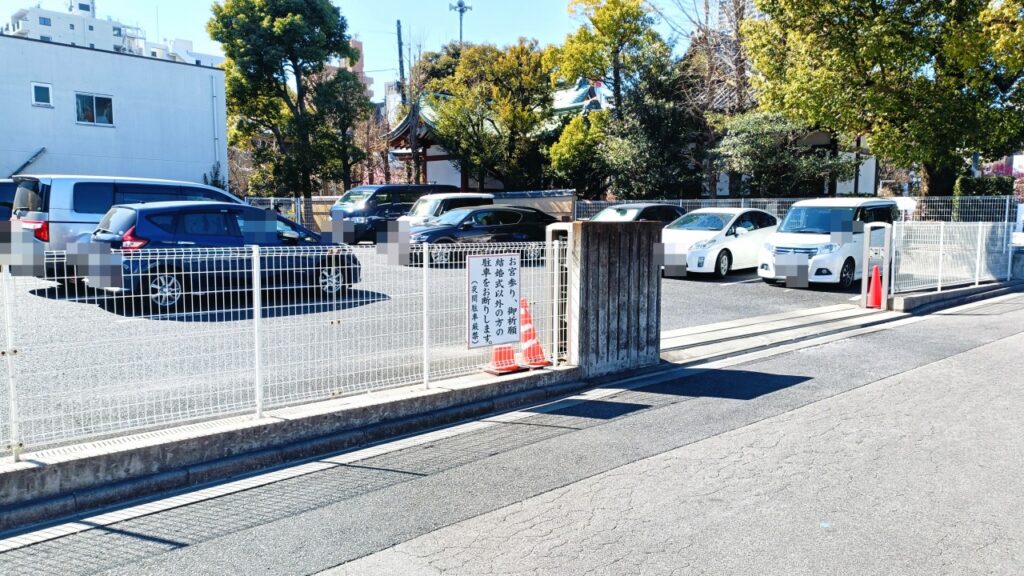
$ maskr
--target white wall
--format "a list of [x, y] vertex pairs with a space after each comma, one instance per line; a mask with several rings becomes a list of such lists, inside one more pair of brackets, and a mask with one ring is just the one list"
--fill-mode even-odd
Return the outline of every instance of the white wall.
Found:
[[[218, 69], [0, 36], [0, 61], [5, 65], [0, 91], [0, 177], [6, 177], [42, 147], [48, 150], [24, 172], [167, 178], [199, 182], [217, 160], [226, 165], [226, 119], [223, 72]], [[114, 127], [77, 123], [75, 92], [112, 96]], [[49, 83], [52, 87], [52, 108], [32, 105], [31, 82]]]
[[[17, 32], [7, 32], [12, 35], [22, 34], [34, 39], [39, 39], [44, 36], [49, 37], [52, 42], [87, 47], [94, 45], [95, 49], [111, 51], [115, 50], [115, 46], [124, 46], [124, 37], [114, 36], [114, 27], [122, 28], [122, 33], [125, 26], [119, 22], [77, 15], [72, 13], [30, 8], [15, 14], [26, 13], [25, 19], [21, 23], [21, 29]], [[40, 17], [50, 18], [50, 26], [40, 25]], [[11, 24], [15, 24], [14, 17]], [[89, 30], [90, 25], [93, 29]]]
[[[859, 168], [860, 175], [858, 185], [858, 190], [854, 190], [854, 179], [852, 178], [846, 181], [837, 182], [837, 195], [855, 194], [870, 195], [875, 194], [875, 184], [877, 161], [875, 157], [861, 155], [862, 162]], [[847, 157], [852, 158], [853, 154], [843, 153]]]

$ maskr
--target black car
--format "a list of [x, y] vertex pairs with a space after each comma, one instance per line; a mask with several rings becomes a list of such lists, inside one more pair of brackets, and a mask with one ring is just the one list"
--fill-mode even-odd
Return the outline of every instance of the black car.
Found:
[[330, 209], [330, 220], [341, 223], [345, 242], [351, 244], [366, 242], [376, 243], [380, 234], [386, 231], [387, 222], [396, 220], [407, 213], [419, 198], [427, 194], [459, 191], [458, 187], [447, 185], [367, 185], [353, 188], [340, 197]]
[[630, 203], [626, 204], [618, 204], [604, 208], [593, 217], [589, 221], [618, 222], [660, 222], [667, 225], [685, 214], [685, 210], [679, 206], [657, 203]]
[[[511, 243], [543, 242], [546, 238], [546, 227], [558, 220], [540, 210], [524, 207], [480, 206], [452, 210], [422, 226], [416, 226], [411, 229], [410, 241], [414, 247], [414, 259], [418, 253], [415, 247], [427, 243], [431, 244], [431, 262], [441, 264], [452, 262], [454, 255], [462, 255], [472, 252], [472, 247], [455, 250], [447, 250], [443, 247], [455, 244]], [[540, 261], [543, 249], [538, 245], [525, 249], [523, 256], [527, 261]]]
[[104, 288], [114, 288], [142, 297], [156, 310], [177, 310], [187, 297], [215, 293], [228, 294], [250, 287], [253, 277], [253, 259], [247, 247], [256, 246], [266, 247], [260, 257], [261, 282], [264, 287], [317, 292], [328, 298], [338, 298], [361, 279], [361, 265], [348, 246], [326, 245], [321, 236], [283, 217], [262, 209], [233, 203], [176, 201], [112, 206], [91, 236], [92, 243], [115, 249], [121, 256], [122, 280]]

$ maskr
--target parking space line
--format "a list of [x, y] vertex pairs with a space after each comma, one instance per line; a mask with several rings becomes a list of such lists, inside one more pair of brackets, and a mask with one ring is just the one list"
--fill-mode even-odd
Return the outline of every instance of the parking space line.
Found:
[[754, 283], [761, 282], [761, 278], [752, 278], [752, 279], [730, 282], [719, 284], [725, 286], [737, 285], [742, 284], [749, 284]]

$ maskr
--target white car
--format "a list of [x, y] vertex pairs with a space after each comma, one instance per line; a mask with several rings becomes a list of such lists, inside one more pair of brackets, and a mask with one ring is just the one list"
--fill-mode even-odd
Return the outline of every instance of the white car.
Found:
[[863, 227], [865, 223], [880, 222], [893, 223], [899, 216], [899, 208], [893, 200], [873, 198], [829, 198], [800, 201], [793, 205], [776, 232], [762, 244], [758, 264], [758, 275], [769, 283], [784, 281], [789, 285], [804, 286], [810, 283], [837, 284], [845, 290], [862, 276], [863, 240]]
[[407, 214], [398, 218], [398, 222], [409, 222], [409, 226], [420, 226], [429, 220], [436, 218], [451, 210], [459, 208], [489, 205], [494, 204], [494, 195], [485, 193], [476, 193], [460, 192], [458, 193], [441, 193], [424, 195], [417, 200]]
[[762, 210], [739, 208], [706, 208], [691, 211], [663, 228], [662, 237], [665, 253], [665, 266], [666, 276], [679, 276], [678, 271], [684, 266], [685, 273], [710, 273], [720, 278], [725, 276], [729, 271], [757, 267], [758, 253], [765, 240], [775, 231], [778, 222], [774, 216]]

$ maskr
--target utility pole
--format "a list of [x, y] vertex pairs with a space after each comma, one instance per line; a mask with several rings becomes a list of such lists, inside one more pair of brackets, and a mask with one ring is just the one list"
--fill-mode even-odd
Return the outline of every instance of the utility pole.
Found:
[[450, 11], [455, 11], [459, 13], [459, 23], [460, 27], [459, 34], [459, 42], [461, 46], [463, 43], [463, 19], [466, 12], [472, 10], [472, 7], [465, 2], [465, 0], [459, 0], [454, 4], [450, 4]]
[[406, 88], [406, 82], [404, 64], [403, 44], [401, 22], [400, 20], [396, 20], [396, 24], [398, 41], [399, 73], [400, 73], [399, 86], [399, 91], [401, 95], [403, 105], [407, 105]]
[[[413, 184], [420, 184], [421, 176], [420, 155], [418, 138], [419, 122], [419, 102], [418, 95], [415, 91], [415, 79], [410, 77], [408, 84], [408, 99], [410, 103], [409, 120], [410, 118], [409, 131], [409, 140], [412, 158]], [[412, 61], [411, 45], [410, 48], [409, 60]]]

